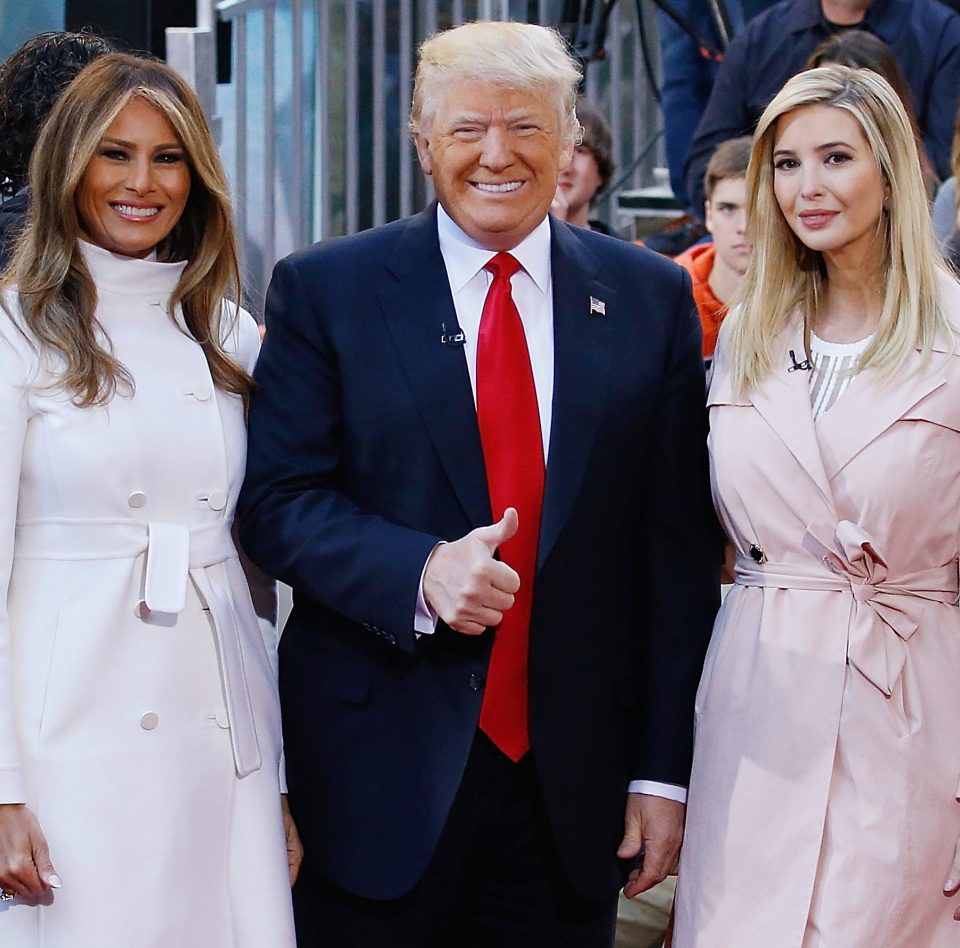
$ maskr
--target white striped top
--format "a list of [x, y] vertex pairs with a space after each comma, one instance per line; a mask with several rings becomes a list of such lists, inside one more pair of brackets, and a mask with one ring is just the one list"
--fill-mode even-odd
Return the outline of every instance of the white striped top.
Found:
[[869, 345], [873, 335], [852, 343], [831, 343], [820, 338], [815, 334], [811, 334], [810, 357], [812, 368], [810, 375], [811, 398], [814, 420], [819, 419], [837, 400], [849, 386], [855, 377], [859, 358]]

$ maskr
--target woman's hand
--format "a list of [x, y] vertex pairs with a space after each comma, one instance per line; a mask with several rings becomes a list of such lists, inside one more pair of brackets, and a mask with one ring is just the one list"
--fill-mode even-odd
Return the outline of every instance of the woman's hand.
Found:
[[286, 841], [289, 874], [291, 887], [296, 881], [303, 858], [304, 852], [299, 836], [296, 825], [290, 812], [287, 795], [281, 794], [281, 803]]
[[[954, 856], [953, 864], [944, 883], [943, 890], [946, 896], [954, 896], [960, 888], [960, 840], [958, 840]], [[960, 922], [960, 907], [954, 912], [954, 919]]]
[[51, 861], [46, 840], [34, 815], [23, 804], [1, 804], [0, 809], [0, 885], [4, 893], [10, 893], [27, 898], [41, 899], [51, 888], [60, 888], [62, 883]]

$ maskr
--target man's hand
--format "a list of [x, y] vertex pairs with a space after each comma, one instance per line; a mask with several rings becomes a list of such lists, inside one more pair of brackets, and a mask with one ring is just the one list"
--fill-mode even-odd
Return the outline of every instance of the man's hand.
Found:
[[25, 898], [42, 899], [51, 888], [60, 888], [61, 882], [51, 862], [46, 840], [33, 813], [21, 804], [0, 804], [0, 886], [4, 890]]
[[281, 804], [286, 842], [289, 877], [291, 887], [295, 884], [304, 855], [304, 850], [288, 804], [288, 798], [286, 794], [281, 794]]
[[623, 891], [628, 898], [632, 898], [659, 883], [669, 874], [676, 871], [678, 858], [683, 836], [685, 805], [672, 800], [648, 794], [629, 793], [626, 807], [624, 836], [617, 853], [620, 859], [633, 859], [643, 850], [642, 864], [631, 871]]
[[423, 593], [428, 604], [450, 628], [468, 635], [479, 635], [488, 627], [496, 626], [501, 622], [504, 612], [514, 605], [514, 596], [520, 585], [519, 575], [512, 568], [494, 558], [497, 548], [516, 534], [518, 527], [518, 516], [515, 508], [507, 508], [499, 522], [489, 526], [475, 529], [461, 539], [436, 547], [427, 562], [423, 579]]

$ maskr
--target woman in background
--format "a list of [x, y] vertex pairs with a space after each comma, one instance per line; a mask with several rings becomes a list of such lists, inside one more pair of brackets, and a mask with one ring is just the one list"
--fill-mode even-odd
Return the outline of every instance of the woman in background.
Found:
[[43, 123], [60, 94], [82, 69], [98, 57], [113, 50], [107, 41], [93, 33], [85, 32], [44, 32], [31, 37], [0, 65], [0, 203], [0, 270], [6, 265], [17, 234], [24, 221], [29, 203], [27, 174], [30, 156]]
[[281, 809], [279, 712], [274, 680], [275, 638], [262, 636], [229, 530], [245, 459], [244, 413], [259, 341], [255, 324], [236, 304], [238, 268], [226, 182], [202, 108], [192, 91], [164, 64], [112, 53], [90, 65], [63, 93], [41, 134], [31, 162], [32, 201], [27, 224], [4, 282], [0, 317], [0, 773], [0, 944], [18, 948], [254, 948], [294, 946], [289, 890], [299, 859], [295, 830]]
[[937, 192], [939, 181], [932, 162], [929, 157], [917, 122], [915, 106], [910, 88], [896, 57], [890, 47], [879, 37], [864, 30], [850, 29], [835, 33], [820, 43], [807, 60], [807, 69], [830, 65], [870, 69], [882, 76], [898, 95], [911, 123], [921, 166], [925, 188], [928, 198], [932, 199]]
[[714, 496], [724, 528], [737, 549], [736, 583], [718, 616], [697, 699], [697, 734], [677, 903], [674, 948], [954, 946], [960, 936], [958, 779], [960, 775], [960, 610], [956, 609], [960, 542], [960, 288], [945, 270], [934, 244], [913, 130], [897, 93], [874, 72], [833, 66], [799, 73], [775, 97], [759, 121], [748, 176], [748, 228], [754, 239], [754, 257], [721, 332], [709, 398]]

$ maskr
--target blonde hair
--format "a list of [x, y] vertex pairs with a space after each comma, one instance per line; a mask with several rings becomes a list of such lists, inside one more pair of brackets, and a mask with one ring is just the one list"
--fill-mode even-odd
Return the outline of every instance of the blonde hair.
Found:
[[98, 340], [96, 316], [97, 292], [78, 245], [81, 228], [75, 197], [88, 165], [117, 114], [136, 96], [156, 107], [172, 125], [184, 149], [191, 174], [190, 192], [182, 217], [156, 251], [161, 261], [187, 260], [187, 265], [170, 299], [170, 318], [179, 303], [187, 329], [203, 349], [215, 385], [247, 400], [253, 382], [250, 377], [223, 349], [225, 298], [239, 299], [239, 266], [227, 183], [201, 103], [187, 84], [164, 63], [125, 54], [106, 54], [83, 70], [60, 97], [41, 133], [30, 162], [31, 202], [25, 227], [0, 288], [16, 285], [23, 321], [36, 340], [63, 355], [66, 365], [58, 382], [74, 394], [78, 405], [107, 404], [119, 387], [132, 391], [133, 379], [113, 353]]
[[513, 22], [477, 21], [435, 34], [420, 45], [409, 126], [414, 133], [427, 131], [438, 107], [441, 95], [451, 82], [462, 79], [477, 79], [508, 88], [542, 92], [555, 98], [560, 120], [561, 135], [564, 141], [579, 143], [581, 131], [576, 112], [577, 92], [582, 76], [582, 69], [557, 30], [532, 24]]
[[737, 310], [727, 329], [724, 345], [735, 388], [742, 393], [759, 384], [772, 371], [777, 353], [775, 342], [791, 312], [801, 310], [808, 334], [827, 285], [823, 255], [806, 247], [793, 232], [776, 202], [772, 156], [780, 118], [798, 109], [816, 105], [844, 109], [858, 121], [886, 184], [888, 196], [880, 223], [885, 248], [880, 272], [886, 273], [879, 326], [860, 361], [860, 368], [876, 367], [889, 379], [917, 347], [926, 360], [936, 340], [952, 336], [954, 330], [940, 304], [937, 279], [943, 263], [933, 235], [912, 125], [899, 97], [885, 80], [872, 71], [834, 65], [803, 72], [791, 78], [762, 114], [757, 127], [747, 177], [747, 225], [754, 247], [752, 262], [730, 305]]

